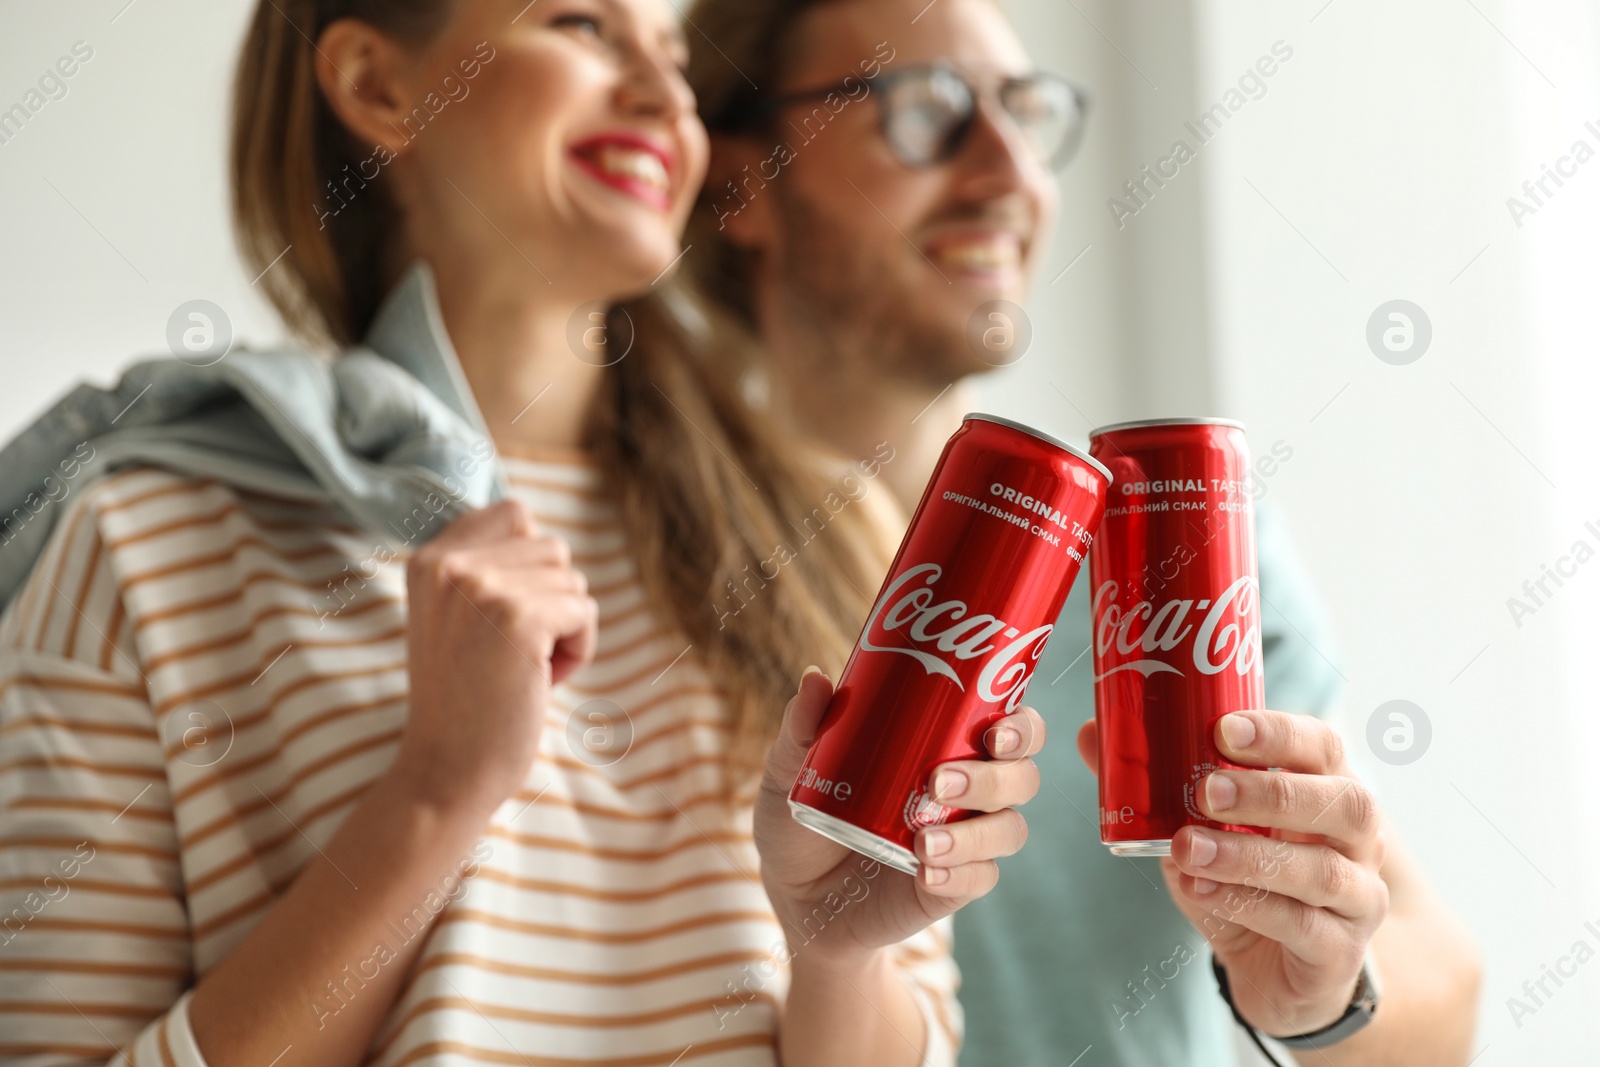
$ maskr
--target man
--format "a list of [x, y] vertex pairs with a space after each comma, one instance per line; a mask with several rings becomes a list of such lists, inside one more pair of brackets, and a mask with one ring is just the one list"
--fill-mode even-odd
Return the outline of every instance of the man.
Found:
[[[908, 511], [967, 405], [957, 382], [990, 366], [967, 341], [968, 319], [990, 299], [1022, 300], [1057, 212], [1051, 163], [1069, 152], [1080, 120], [1071, 88], [1035, 73], [1000, 8], [986, 0], [703, 0], [687, 16], [698, 32], [690, 76], [715, 143], [712, 175], [693, 231], [687, 269], [733, 325], [746, 329], [777, 415], [788, 414], [799, 431], [845, 455], [865, 456], [884, 438], [897, 449], [882, 478]], [[999, 889], [962, 913], [955, 927], [968, 1034], [963, 1063], [989, 1065], [1158, 1065], [1234, 1063], [1232, 1023], [1211, 970], [1211, 954], [1223, 965], [1240, 1015], [1261, 1033], [1320, 1044], [1291, 1054], [1320, 1067], [1465, 1064], [1470, 1056], [1480, 969], [1471, 939], [1443, 908], [1344, 760], [1333, 732], [1317, 719], [1270, 710], [1230, 718], [1223, 749], [1245, 766], [1284, 768], [1214, 776], [1204, 805], [1214, 814], [1235, 785], [1228, 821], [1300, 831], [1285, 842], [1184, 830], [1161, 865], [1111, 857], [1097, 839], [1092, 721], [1078, 735], [1084, 762], [1060, 736], [1039, 759], [1044, 786], [1028, 811], [1031, 843], [1000, 865]], [[1325, 714], [1338, 683], [1325, 626], [1279, 519], [1263, 504], [1257, 517], [1269, 707]], [[1079, 579], [1029, 691], [1029, 702], [1064, 729], [1091, 714], [1087, 581]], [[1375, 973], [1382, 997], [1369, 1023], [1356, 1003]]]

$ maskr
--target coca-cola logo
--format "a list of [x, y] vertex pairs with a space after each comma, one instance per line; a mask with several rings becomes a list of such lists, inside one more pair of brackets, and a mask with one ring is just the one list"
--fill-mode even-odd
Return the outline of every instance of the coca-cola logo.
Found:
[[912, 790], [902, 810], [903, 820], [908, 829], [915, 831], [925, 826], [936, 825], [946, 822], [953, 811], [933, 800], [932, 796], [924, 789], [919, 787]]
[[[1053, 629], [1053, 622], [1024, 632], [992, 614], [972, 614], [965, 600], [938, 600], [933, 587], [943, 575], [941, 566], [926, 562], [907, 569], [890, 582], [875, 605], [860, 642], [861, 651], [903, 654], [918, 662], [929, 676], [945, 676], [963, 692], [967, 691], [955, 664], [988, 657], [976, 679], [976, 695], [985, 702], [1003, 702], [1007, 712], [1019, 703], [1036, 661]], [[941, 629], [934, 628], [939, 622], [949, 623]]]
[[[1137, 671], [1147, 677], [1160, 673], [1185, 674], [1180, 664], [1187, 658], [1199, 673], [1212, 676], [1230, 668], [1243, 677], [1260, 662], [1261, 654], [1257, 583], [1248, 575], [1236, 579], [1216, 600], [1171, 599], [1157, 609], [1153, 602], [1145, 599], [1125, 608], [1116, 602], [1120, 584], [1113, 580], [1104, 581], [1095, 592], [1092, 609], [1096, 663], [1106, 668], [1094, 677], [1096, 681], [1123, 671]], [[1192, 645], [1187, 656], [1180, 651], [1187, 643]], [[1204, 611], [1197, 625], [1193, 620], [1195, 613]]]

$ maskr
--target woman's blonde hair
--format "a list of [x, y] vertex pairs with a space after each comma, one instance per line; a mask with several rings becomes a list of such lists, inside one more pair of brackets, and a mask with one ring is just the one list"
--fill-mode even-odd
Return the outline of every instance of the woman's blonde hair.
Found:
[[[724, 358], [728, 347], [684, 325], [695, 320], [656, 294], [613, 308], [613, 319], [626, 312], [636, 333], [633, 348], [614, 368], [589, 418], [590, 440], [620, 511], [647, 595], [662, 621], [681, 631], [731, 709], [730, 788], [750, 782], [801, 671], [812, 662], [838, 676], [886, 563], [883, 539], [860, 508], [833, 507], [847, 495], [792, 442], [780, 439], [750, 405]], [[422, 45], [447, 22], [456, 0], [261, 0], [250, 25], [235, 79], [230, 163], [235, 224], [243, 255], [261, 277], [270, 297], [291, 328], [308, 340], [348, 346], [361, 340], [394, 277], [394, 237], [401, 221], [381, 175], [330, 219], [319, 216], [324, 185], [371, 153], [342, 126], [323, 97], [314, 74], [315, 40], [334, 19], [356, 17], [407, 45]]]

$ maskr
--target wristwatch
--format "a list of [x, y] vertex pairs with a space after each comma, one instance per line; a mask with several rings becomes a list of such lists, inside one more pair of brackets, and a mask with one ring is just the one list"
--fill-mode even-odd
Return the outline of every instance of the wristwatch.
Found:
[[[1290, 1049], [1321, 1049], [1342, 1041], [1367, 1026], [1373, 1020], [1380, 998], [1380, 992], [1375, 964], [1369, 949], [1364, 961], [1351, 1002], [1342, 1016], [1326, 1027], [1309, 1033], [1271, 1039]], [[1242, 1017], [1233, 1001], [1226, 970], [1213, 954], [1212, 965], [1222, 996], [1239, 1024], [1256, 1036], [1255, 1028]]]

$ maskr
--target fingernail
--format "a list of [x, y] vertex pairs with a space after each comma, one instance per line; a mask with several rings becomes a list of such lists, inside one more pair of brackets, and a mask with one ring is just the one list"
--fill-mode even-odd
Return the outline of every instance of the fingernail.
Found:
[[1208, 805], [1213, 811], [1224, 810], [1232, 806], [1237, 798], [1237, 786], [1231, 779], [1223, 775], [1212, 773], [1207, 779], [1205, 788]]
[[1256, 739], [1257, 731], [1254, 722], [1248, 717], [1238, 713], [1231, 713], [1221, 718], [1221, 731], [1225, 740], [1236, 751], [1248, 748]]
[[1217, 883], [1211, 880], [1203, 878], [1195, 878], [1193, 884], [1193, 890], [1196, 895], [1207, 895], [1214, 891], [1217, 887]]
[[952, 836], [948, 831], [940, 830], [931, 830], [924, 833], [924, 851], [929, 856], [939, 856], [949, 851], [952, 846]]
[[1204, 866], [1210, 863], [1216, 856], [1218, 849], [1216, 842], [1210, 835], [1200, 832], [1192, 832], [1188, 862], [1190, 866]]
[[1008, 728], [1001, 728], [996, 731], [993, 738], [993, 750], [996, 755], [1004, 755], [1016, 749], [1020, 744], [1020, 735], [1016, 730]]
[[924, 865], [923, 869], [926, 883], [930, 885], [941, 885], [949, 880], [950, 873], [947, 868], [932, 867]]
[[966, 791], [968, 784], [968, 778], [966, 774], [960, 771], [951, 769], [941, 769], [934, 777], [934, 799], [943, 802], [958, 798]]

